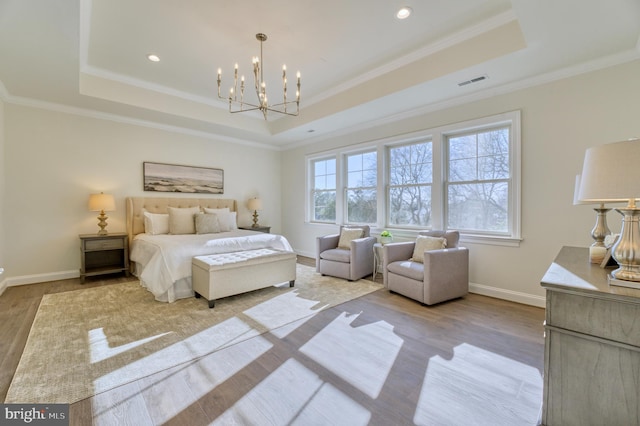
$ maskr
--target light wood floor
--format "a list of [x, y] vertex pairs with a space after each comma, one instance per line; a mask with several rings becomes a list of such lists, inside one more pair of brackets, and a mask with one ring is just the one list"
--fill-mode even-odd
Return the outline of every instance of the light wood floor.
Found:
[[[541, 399], [544, 341], [543, 336], [544, 309], [471, 294], [465, 298], [429, 307], [383, 289], [362, 297], [323, 311], [308, 320], [253, 338], [190, 363], [156, 374], [73, 404], [70, 408], [71, 425], [130, 425], [280, 424], [465, 425], [475, 424], [536, 425]], [[8, 288], [0, 298], [0, 394], [3, 401], [19, 361], [41, 298], [45, 294], [124, 282], [127, 277], [107, 277], [80, 284], [78, 279]], [[313, 266], [313, 259], [299, 257], [301, 263]]]

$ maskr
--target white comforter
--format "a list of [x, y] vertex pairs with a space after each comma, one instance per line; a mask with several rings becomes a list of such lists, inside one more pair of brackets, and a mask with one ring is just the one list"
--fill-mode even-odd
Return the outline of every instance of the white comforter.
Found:
[[[193, 294], [191, 287], [191, 260], [195, 256], [247, 250], [267, 247], [287, 251], [293, 251], [291, 246], [284, 236], [237, 229], [233, 231], [214, 234], [162, 235], [139, 234], [134, 238], [131, 249], [130, 259], [136, 263], [136, 273], [143, 286], [153, 293], [156, 299], [161, 301], [172, 302], [181, 297], [185, 297]], [[185, 285], [186, 280], [189, 287], [187, 296], [184, 290], [178, 291], [172, 287], [180, 284]]]

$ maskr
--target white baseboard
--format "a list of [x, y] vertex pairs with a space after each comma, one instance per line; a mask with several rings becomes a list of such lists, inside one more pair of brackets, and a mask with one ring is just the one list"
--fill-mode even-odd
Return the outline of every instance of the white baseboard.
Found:
[[[529, 294], [480, 284], [474, 283], [469, 283], [469, 291], [472, 293], [496, 298], [533, 306], [544, 308], [546, 307], [546, 298], [543, 296], [538, 296]], [[297, 251], [297, 254], [315, 259], [315, 253], [310, 253], [299, 251]]]
[[79, 270], [72, 270], [70, 271], [63, 271], [41, 274], [27, 275], [15, 277], [5, 279], [6, 287], [14, 286], [25, 285], [44, 282], [61, 280], [70, 279], [79, 277]]
[[546, 298], [543, 296], [538, 296], [520, 292], [473, 283], [469, 283], [469, 290], [471, 293], [507, 300], [528, 305], [544, 308], [546, 307]]
[[296, 251], [297, 254], [301, 256], [308, 257], [314, 259], [316, 258], [316, 256], [315, 252], [310, 253], [302, 251]]
[[[469, 290], [472, 293], [501, 299], [543, 308], [547, 307], [545, 297], [499, 288], [484, 285], [475, 283], [470, 283]], [[0, 282], [0, 295], [9, 287], [51, 281], [70, 279], [79, 277], [79, 271], [75, 270], [51, 273], [30, 275], [8, 278]], [[308, 257], [315, 257], [315, 254], [311, 255], [304, 253], [298, 252], [298, 254]]]

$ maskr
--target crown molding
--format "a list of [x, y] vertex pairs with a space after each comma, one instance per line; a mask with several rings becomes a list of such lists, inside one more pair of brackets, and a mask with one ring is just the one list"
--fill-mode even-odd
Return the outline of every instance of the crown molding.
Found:
[[509, 10], [466, 29], [427, 45], [417, 50], [396, 59], [384, 65], [361, 74], [357, 77], [342, 83], [325, 91], [321, 94], [312, 97], [305, 101], [305, 105], [312, 105], [323, 100], [330, 98], [342, 92], [350, 89], [380, 76], [401, 68], [414, 62], [471, 39], [507, 24], [517, 19], [513, 11]]
[[591, 61], [503, 85], [489, 88], [470, 94], [453, 98], [393, 114], [383, 118], [374, 119], [332, 132], [282, 146], [284, 150], [292, 149], [311, 144], [316, 144], [326, 140], [385, 125], [446, 109], [530, 88], [577, 76], [583, 74], [635, 61], [640, 59], [640, 50], [632, 49], [627, 51], [601, 58]]
[[633, 49], [570, 67], [554, 71], [500, 86], [485, 89], [471, 94], [442, 101], [368, 121], [352, 126], [292, 143], [284, 143], [278, 146], [241, 139], [203, 131], [199, 131], [177, 126], [172, 126], [152, 121], [137, 119], [120, 115], [101, 112], [96, 110], [76, 107], [29, 98], [13, 96], [8, 92], [4, 84], [0, 80], [0, 99], [7, 103], [99, 119], [134, 125], [198, 137], [211, 140], [248, 146], [277, 151], [283, 151], [321, 142], [329, 139], [388, 124], [460, 105], [514, 92], [595, 71], [635, 61], [640, 59], [640, 38], [638, 45]]
[[242, 145], [275, 151], [280, 151], [281, 149], [273, 145], [255, 142], [239, 138], [230, 137], [215, 133], [195, 130], [183, 127], [169, 125], [153, 121], [138, 119], [116, 114], [106, 113], [91, 109], [75, 107], [71, 106], [23, 97], [18, 97], [9, 95], [6, 100], [7, 103], [68, 114], [109, 121], [145, 127], [175, 133], [187, 135], [215, 141]]
[[164, 86], [137, 79], [88, 65], [81, 66], [80, 72], [89, 75], [103, 79], [117, 82], [125, 85], [134, 86], [142, 89], [160, 93], [170, 96], [194, 102], [216, 108], [227, 110], [227, 105], [223, 102], [210, 98], [193, 94]]

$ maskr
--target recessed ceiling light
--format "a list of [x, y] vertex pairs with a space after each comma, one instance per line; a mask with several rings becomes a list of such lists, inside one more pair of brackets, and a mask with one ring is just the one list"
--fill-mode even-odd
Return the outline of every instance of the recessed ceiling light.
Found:
[[148, 54], [147, 56], [148, 60], [152, 61], [153, 62], [159, 62], [160, 60], [160, 59], [157, 55], [153, 54]]
[[406, 5], [398, 10], [396, 14], [396, 18], [402, 20], [408, 18], [411, 14], [412, 13], [412, 9]]

